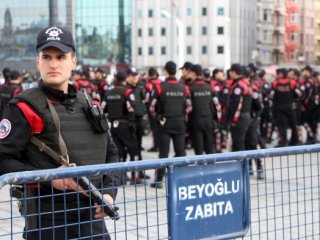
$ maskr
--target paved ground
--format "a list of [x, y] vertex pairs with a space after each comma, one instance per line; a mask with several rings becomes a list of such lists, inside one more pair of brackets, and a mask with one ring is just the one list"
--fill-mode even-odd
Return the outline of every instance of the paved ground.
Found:
[[[246, 238], [257, 239], [320, 239], [319, 198], [319, 191], [320, 175], [318, 154], [306, 154], [297, 156], [272, 158], [263, 159], [266, 168], [266, 179], [257, 181], [256, 176], [251, 176], [251, 227]], [[119, 188], [117, 203], [120, 209], [121, 220], [117, 221], [105, 219], [113, 240], [158, 239], [168, 239], [166, 189], [151, 189], [148, 184], [154, 180], [151, 179], [146, 182], [137, 186], [126, 185]], [[13, 239], [21, 239], [21, 232], [23, 228], [23, 220], [17, 212], [16, 203], [14, 203], [12, 209], [8, 199], [8, 188], [6, 187], [0, 191], [0, 240]], [[142, 158], [151, 160], [157, 158], [157, 153], [150, 153], [144, 150]], [[147, 149], [151, 147], [151, 139], [149, 137], [144, 139], [143, 146]], [[153, 178], [155, 172], [151, 171], [146, 172]], [[187, 155], [193, 155], [193, 151], [188, 150]], [[10, 222], [11, 216], [15, 216], [14, 220]], [[11, 232], [15, 234], [12, 238], [9, 236]], [[173, 156], [172, 150], [169, 155]]]

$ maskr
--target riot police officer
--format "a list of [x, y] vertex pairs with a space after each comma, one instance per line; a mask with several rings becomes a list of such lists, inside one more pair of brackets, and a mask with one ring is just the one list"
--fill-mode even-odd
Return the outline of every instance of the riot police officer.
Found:
[[214, 117], [217, 112], [220, 112], [220, 117], [219, 122], [221, 122], [221, 108], [215, 109], [215, 101], [218, 101], [218, 99], [215, 95], [210, 85], [205, 82], [202, 77], [202, 67], [196, 63], [191, 69], [190, 75], [193, 83], [189, 86], [190, 90], [191, 99], [192, 105], [192, 111], [189, 119], [190, 123], [192, 146], [196, 155], [200, 155], [204, 153], [208, 154], [212, 154], [214, 151], [214, 146], [213, 133], [215, 126], [214, 121]]
[[5, 107], [12, 98], [12, 97], [16, 95], [22, 91], [21, 83], [22, 81], [21, 76], [19, 72], [14, 70], [15, 71], [12, 71], [10, 75], [10, 79], [3, 85], [0, 88], [0, 102], [1, 106], [0, 111], [0, 117], [2, 120], [2, 114], [4, 110]]
[[252, 102], [250, 85], [249, 80], [243, 76], [245, 68], [239, 64], [232, 64], [230, 71], [230, 77], [233, 79], [233, 83], [231, 87], [227, 113], [227, 121], [231, 126], [230, 128], [232, 140], [232, 151], [240, 151], [245, 150], [245, 141], [246, 137], [251, 121], [251, 104]]
[[[185, 142], [185, 120], [186, 114], [190, 112], [192, 105], [191, 107], [189, 88], [183, 84], [179, 83], [175, 76], [177, 68], [175, 62], [170, 61], [165, 64], [164, 73], [166, 76], [166, 80], [157, 86], [151, 97], [150, 113], [157, 118], [157, 125], [159, 140], [159, 158], [167, 158], [169, 153], [170, 139], [173, 139], [173, 145], [176, 157], [187, 155], [184, 148]], [[151, 184], [151, 187], [158, 188], [162, 188], [162, 181], [165, 173], [165, 169], [158, 169], [156, 172], [155, 182]]]
[[[105, 97], [106, 101], [105, 111], [111, 124], [111, 133], [115, 143], [118, 148], [121, 162], [125, 162], [126, 153], [128, 153], [130, 157], [130, 161], [138, 160], [138, 148], [137, 141], [135, 133], [135, 110], [134, 112], [135, 96], [133, 90], [128, 86], [126, 85], [127, 73], [120, 71], [115, 76], [115, 83], [114, 88], [109, 91], [108, 92]], [[131, 172], [131, 184], [141, 183], [141, 179], [137, 176], [135, 172]], [[126, 175], [123, 175], [121, 180], [123, 185], [126, 180]]]

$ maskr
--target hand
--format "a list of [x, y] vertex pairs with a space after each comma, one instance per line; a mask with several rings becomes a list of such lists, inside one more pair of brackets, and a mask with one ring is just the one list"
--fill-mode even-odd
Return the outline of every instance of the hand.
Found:
[[88, 196], [88, 193], [79, 185], [77, 183], [73, 178], [65, 178], [63, 179], [56, 179], [51, 181], [52, 186], [56, 189], [59, 190], [64, 191], [69, 190], [74, 191], [78, 191], [82, 193], [83, 195]]
[[[87, 192], [79, 185], [77, 183], [73, 178], [66, 178], [62, 179], [55, 179], [51, 181], [52, 186], [56, 189], [59, 190], [63, 191], [70, 190], [75, 191], [79, 191], [86, 196], [88, 196]], [[62, 166], [59, 168], [63, 167], [65, 166]]]
[[[96, 206], [96, 209], [95, 218], [103, 218], [107, 216], [102, 210], [103, 209], [99, 206]], [[104, 194], [103, 197], [105, 200], [109, 205], [113, 205], [114, 203], [114, 201], [112, 197], [110, 197], [112, 196], [108, 194]]]

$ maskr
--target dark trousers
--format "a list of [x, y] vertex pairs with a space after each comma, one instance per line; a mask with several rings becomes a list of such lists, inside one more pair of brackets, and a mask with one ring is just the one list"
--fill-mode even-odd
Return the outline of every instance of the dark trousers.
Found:
[[[184, 156], [186, 155], [185, 148], [185, 140], [184, 131], [182, 132], [176, 132], [168, 130], [158, 122], [157, 123], [158, 134], [159, 140], [159, 158], [168, 158], [169, 154], [170, 146], [170, 139], [172, 139], [173, 143], [174, 153], [175, 151], [175, 157]], [[162, 181], [164, 176], [165, 170], [166, 169], [157, 169], [156, 174], [156, 181]], [[183, 120], [180, 124], [184, 124]]]
[[279, 146], [284, 146], [288, 145], [287, 134], [287, 128], [289, 127], [291, 130], [292, 136], [289, 144], [293, 146], [298, 144], [297, 122], [296, 118], [296, 114], [295, 114], [291, 105], [286, 105], [282, 106], [279, 106], [275, 109], [274, 114], [276, 117], [276, 125], [278, 128], [279, 133], [280, 137], [280, 141]]
[[105, 223], [104, 219], [94, 219], [95, 208], [92, 208], [92, 212], [88, 209], [86, 212], [75, 210], [67, 210], [64, 212], [56, 213], [52, 212], [40, 213], [37, 215], [38, 223], [38, 229], [32, 230], [31, 229], [24, 233], [24, 238], [28, 240], [38, 240], [42, 239], [45, 240], [78, 239], [84, 239], [105, 240], [109, 240], [111, 239], [108, 233]]
[[139, 160], [142, 160], [142, 154], [141, 156], [142, 146], [142, 141], [144, 132], [144, 128], [142, 116], [140, 117], [136, 117], [135, 120], [135, 127], [136, 127], [135, 131], [136, 135], [137, 143], [138, 152]]
[[[112, 137], [118, 149], [119, 154], [120, 158], [120, 161], [124, 162], [126, 161], [127, 153], [128, 153], [130, 157], [130, 161], [134, 161], [138, 159], [139, 157], [139, 152], [136, 135], [135, 134], [135, 130], [134, 128], [129, 126], [129, 123], [125, 121], [124, 122], [120, 121], [119, 125], [115, 125], [113, 121], [112, 125], [111, 130]], [[121, 183], [124, 184], [126, 180], [126, 174], [123, 173], [121, 177]], [[136, 174], [134, 170], [132, 173], [131, 171], [131, 178], [135, 180]]]
[[159, 147], [158, 140], [158, 136], [156, 122], [157, 122], [156, 119], [149, 114], [148, 115], [150, 124], [151, 132], [152, 130], [153, 143], [153, 147], [157, 148]]
[[[249, 127], [246, 134], [245, 143], [245, 149], [248, 150], [256, 150], [259, 143], [259, 133], [258, 129], [259, 125], [259, 119], [257, 118], [255, 118], [251, 120]], [[255, 159], [257, 169], [261, 169], [262, 167], [262, 163], [261, 159]], [[252, 168], [252, 162], [250, 159], [249, 164], [250, 168]]]
[[214, 128], [213, 117], [211, 116], [207, 116], [205, 117], [192, 117], [190, 120], [190, 124], [191, 128], [190, 129], [192, 144], [192, 146], [196, 155], [200, 155], [204, 153], [208, 154], [212, 154], [214, 151], [214, 139], [213, 132]]
[[248, 130], [250, 125], [251, 119], [251, 117], [249, 113], [243, 113], [245, 114], [241, 114], [236, 125], [235, 126], [231, 126], [230, 130], [232, 139], [232, 151], [241, 151], [245, 150], [245, 141], [247, 133]]

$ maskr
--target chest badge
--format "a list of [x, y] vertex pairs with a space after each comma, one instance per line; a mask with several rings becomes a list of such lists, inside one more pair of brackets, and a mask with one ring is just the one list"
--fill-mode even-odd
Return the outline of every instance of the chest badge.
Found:
[[116, 128], [119, 126], [119, 121], [114, 121], [113, 123], [113, 127]]

